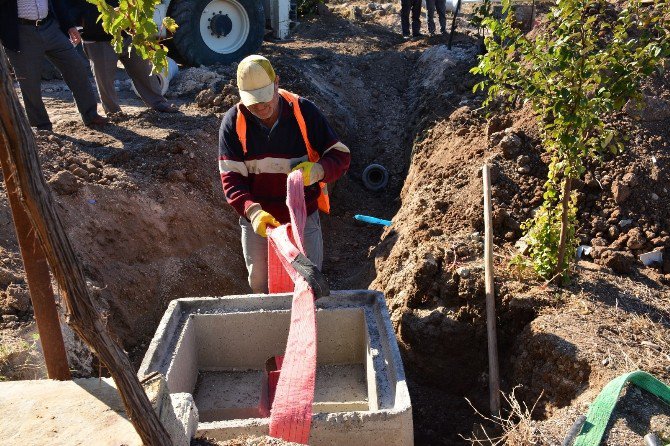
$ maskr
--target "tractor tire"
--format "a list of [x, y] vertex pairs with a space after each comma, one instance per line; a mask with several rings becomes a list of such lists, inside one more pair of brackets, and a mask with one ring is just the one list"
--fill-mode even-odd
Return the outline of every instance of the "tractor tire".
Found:
[[258, 0], [173, 0], [168, 14], [177, 22], [178, 28], [173, 37], [173, 47], [178, 53], [178, 59], [191, 66], [210, 65], [218, 63], [227, 64], [237, 62], [258, 50], [262, 43], [265, 31], [265, 15], [262, 1]]

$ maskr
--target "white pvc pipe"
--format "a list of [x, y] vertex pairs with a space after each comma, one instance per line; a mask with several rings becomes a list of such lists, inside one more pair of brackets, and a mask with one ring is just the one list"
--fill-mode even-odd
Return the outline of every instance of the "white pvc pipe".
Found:
[[[168, 66], [163, 72], [156, 74], [158, 79], [161, 90], [161, 95], [165, 95], [169, 87], [169, 83], [174, 76], [178, 73], [179, 68], [177, 63], [172, 59], [168, 57], [167, 60]], [[131, 80], [131, 87], [135, 94], [139, 97], [139, 94], [136, 89], [134, 85]]]
[[[459, 0], [446, 0], [446, 11], [451, 12], [455, 12], [457, 7], [458, 1]], [[463, 3], [463, 0], [460, 2]]]
[[158, 79], [161, 86], [161, 94], [163, 95], [167, 92], [171, 79], [178, 73], [179, 69], [178, 64], [172, 59], [168, 57], [167, 60], [167, 68], [162, 72], [158, 74]]
[[[446, 11], [451, 12], [455, 12], [457, 7], [458, 0], [446, 0]], [[484, 0], [461, 0], [461, 5], [462, 5], [466, 3], [483, 3]], [[491, 3], [500, 3], [503, 1], [499, 0], [491, 0]]]

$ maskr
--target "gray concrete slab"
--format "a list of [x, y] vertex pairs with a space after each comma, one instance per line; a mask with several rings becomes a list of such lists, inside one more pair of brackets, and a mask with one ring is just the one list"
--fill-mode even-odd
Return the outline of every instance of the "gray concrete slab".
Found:
[[369, 411], [367, 374], [363, 363], [357, 364], [330, 364], [317, 366], [313, 412], [318, 413], [327, 413], [347, 411]]
[[201, 372], [194, 394], [194, 399], [199, 411], [201, 422], [243, 418], [257, 418], [265, 415], [267, 403], [267, 398], [263, 391], [264, 373], [260, 370], [248, 370], [244, 371], [211, 371]]
[[[89, 378], [69, 381], [41, 380], [0, 382], [0, 445], [63, 446], [120, 446], [142, 446], [142, 441], [127, 417], [121, 398], [111, 378]], [[175, 446], [188, 446], [197, 425], [197, 415], [191, 397], [183, 394], [168, 395], [165, 387], [158, 385], [146, 390], [162, 422], [172, 437]]]

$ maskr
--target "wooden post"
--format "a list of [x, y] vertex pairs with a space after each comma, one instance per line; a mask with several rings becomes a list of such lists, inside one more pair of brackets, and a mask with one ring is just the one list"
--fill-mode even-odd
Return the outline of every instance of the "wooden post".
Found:
[[488, 348], [489, 372], [490, 409], [493, 416], [500, 417], [500, 389], [498, 359], [496, 325], [495, 298], [493, 267], [493, 236], [491, 202], [491, 185], [489, 167], [486, 163], [482, 169], [483, 174], [484, 206], [485, 238], [485, 282]]
[[67, 380], [71, 379], [69, 368], [56, 305], [52, 288], [47, 261], [27, 214], [19, 199], [18, 187], [16, 181], [9, 168], [8, 148], [3, 137], [0, 141], [0, 162], [21, 253], [42, 348], [49, 378], [59, 380]]
[[67, 322], [80, 337], [96, 352], [102, 362], [110, 372], [118, 388], [129, 418], [144, 443], [149, 446], [172, 446], [171, 438], [161, 423], [146, 395], [125, 352], [114, 342], [98, 315], [89, 296], [81, 267], [53, 203], [49, 189], [46, 185], [39, 162], [34, 137], [15, 92], [10, 76], [4, 48], [0, 47], [0, 137], [8, 151], [9, 173], [16, 181], [22, 202], [61, 290], [66, 308]]

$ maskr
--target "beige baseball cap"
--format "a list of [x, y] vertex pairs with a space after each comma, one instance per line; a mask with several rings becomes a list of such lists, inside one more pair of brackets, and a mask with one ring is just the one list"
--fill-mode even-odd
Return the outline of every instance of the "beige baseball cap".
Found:
[[237, 71], [237, 81], [241, 102], [246, 106], [252, 105], [258, 103], [262, 103], [272, 101], [274, 94], [274, 84], [276, 76], [273, 68], [269, 60], [262, 56], [258, 55], [250, 55], [245, 58], [239, 63]]

